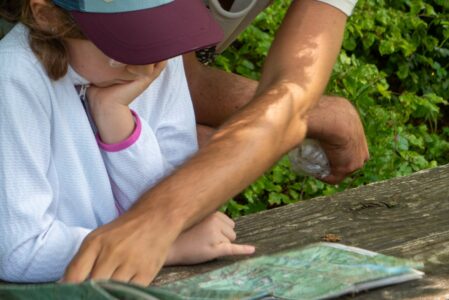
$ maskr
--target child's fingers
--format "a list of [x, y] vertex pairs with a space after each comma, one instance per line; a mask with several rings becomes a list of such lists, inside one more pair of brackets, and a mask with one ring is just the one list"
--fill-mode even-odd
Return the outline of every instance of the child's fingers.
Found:
[[90, 86], [87, 92], [88, 98], [92, 101], [111, 101], [112, 98], [117, 103], [124, 105], [128, 105], [136, 98], [143, 93], [160, 74], [163, 70], [166, 64], [165, 63], [161, 63], [156, 66], [152, 65], [140, 66], [130, 66], [129, 68], [132, 72], [137, 77], [128, 83], [116, 84], [106, 87]]
[[234, 230], [230, 227], [226, 225], [221, 228], [221, 232], [228, 240], [232, 242], [235, 241], [237, 236]]
[[216, 211], [215, 216], [228, 225], [232, 228], [236, 227], [235, 226], [235, 222], [233, 220], [223, 213], [219, 212], [217, 212]]
[[216, 246], [217, 248], [217, 257], [223, 256], [244, 255], [249, 255], [254, 253], [255, 251], [255, 247], [251, 245], [244, 245], [228, 243], [221, 243]]

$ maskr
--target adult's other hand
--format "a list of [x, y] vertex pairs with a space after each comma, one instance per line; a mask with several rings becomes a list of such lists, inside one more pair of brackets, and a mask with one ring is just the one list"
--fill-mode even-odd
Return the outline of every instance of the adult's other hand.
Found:
[[350, 174], [363, 167], [365, 163], [369, 158], [369, 154], [367, 142], [362, 123], [356, 110], [352, 104], [345, 98], [325, 96], [320, 101], [316, 107], [309, 112], [308, 117], [308, 130], [307, 137], [318, 140], [323, 148], [329, 160], [331, 169], [331, 174], [321, 180], [327, 183], [336, 184], [340, 182]]

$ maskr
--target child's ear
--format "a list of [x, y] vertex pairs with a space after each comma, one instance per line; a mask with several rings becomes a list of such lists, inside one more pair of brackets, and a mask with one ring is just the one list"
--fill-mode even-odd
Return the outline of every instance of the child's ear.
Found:
[[41, 29], [47, 31], [52, 32], [55, 24], [56, 24], [55, 19], [55, 15], [52, 6], [48, 2], [48, 0], [30, 0], [30, 6], [35, 20]]

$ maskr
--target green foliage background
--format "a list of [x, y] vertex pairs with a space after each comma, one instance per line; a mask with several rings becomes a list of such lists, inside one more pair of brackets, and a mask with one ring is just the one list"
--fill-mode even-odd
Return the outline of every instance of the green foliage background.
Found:
[[[410, 173], [449, 162], [449, 119], [446, 115], [449, 95], [449, 0], [359, 0], [353, 15], [348, 21], [342, 50], [327, 89], [328, 94], [339, 95], [351, 100], [361, 114], [368, 140], [371, 158], [364, 168], [337, 186], [327, 185], [312, 178], [298, 176], [291, 172], [288, 159], [284, 158], [256, 182], [222, 208], [234, 217], [321, 195], [328, 195], [353, 187]], [[278, 0], [253, 23], [226, 52], [217, 58], [216, 65], [222, 68], [255, 79], [259, 77], [261, 67], [277, 29], [291, 0]]]

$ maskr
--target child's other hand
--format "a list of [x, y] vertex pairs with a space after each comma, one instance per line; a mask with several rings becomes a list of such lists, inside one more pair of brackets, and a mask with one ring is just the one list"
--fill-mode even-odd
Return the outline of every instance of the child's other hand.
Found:
[[165, 265], [178, 265], [195, 264], [211, 260], [219, 257], [231, 255], [249, 255], [254, 253], [256, 247], [249, 245], [241, 245], [232, 243], [236, 238], [236, 234], [234, 230], [235, 225], [234, 221], [221, 212], [216, 212], [180, 235], [173, 244], [168, 255]]
[[151, 83], [158, 77], [166, 65], [166, 61], [154, 64], [141, 66], [128, 65], [126, 68], [129, 81], [113, 80], [109, 82], [105, 82], [103, 86], [97, 86], [93, 85], [88, 89], [87, 94], [89, 101], [89, 108], [102, 141], [109, 144], [114, 144], [122, 141], [131, 135], [135, 127], [135, 123], [128, 105], [148, 88]]

